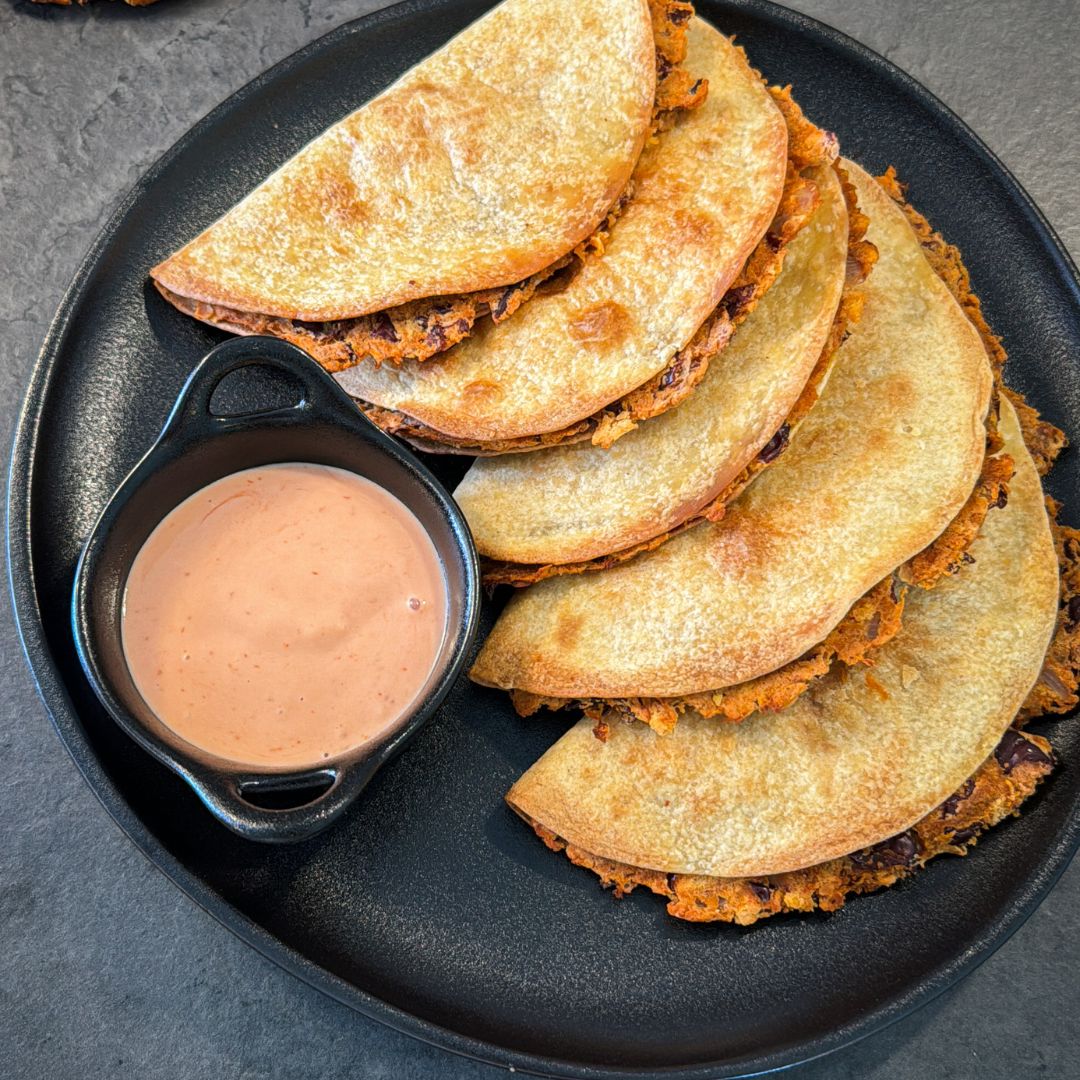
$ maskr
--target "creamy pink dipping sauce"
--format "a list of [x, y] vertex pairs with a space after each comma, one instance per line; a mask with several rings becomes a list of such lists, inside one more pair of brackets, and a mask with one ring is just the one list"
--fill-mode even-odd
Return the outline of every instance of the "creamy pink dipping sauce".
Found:
[[196, 492], [162, 520], [138, 553], [126, 582], [122, 618], [122, 646], [137, 688], [158, 719], [191, 744], [236, 763], [287, 768], [314, 766], [389, 732], [404, 716], [431, 674], [447, 627], [446, 581], [433, 543], [412, 512], [386, 490], [351, 472], [322, 465], [289, 462], [234, 473]]

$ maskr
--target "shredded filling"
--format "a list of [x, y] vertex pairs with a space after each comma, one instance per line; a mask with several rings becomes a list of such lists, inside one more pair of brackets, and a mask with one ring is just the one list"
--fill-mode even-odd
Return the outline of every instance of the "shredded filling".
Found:
[[[541, 709], [581, 708], [595, 723], [597, 736], [603, 738], [610, 723], [616, 720], [641, 720], [663, 735], [673, 730], [680, 714], [691, 708], [707, 716], [737, 722], [758, 711], [775, 711], [788, 706], [836, 664], [873, 666], [873, 651], [891, 639], [901, 627], [904, 594], [912, 586], [929, 589], [973, 560], [968, 551], [990, 509], [1006, 506], [1014, 462], [999, 452], [1002, 444], [997, 430], [998, 398], [1006, 355], [999, 338], [987, 326], [959, 251], [933, 230], [925, 218], [904, 201], [904, 191], [891, 168], [878, 182], [902, 206], [934, 270], [946, 284], [980, 334], [993, 371], [995, 390], [987, 418], [987, 453], [982, 472], [969, 499], [939, 537], [862, 598], [824, 640], [801, 657], [771, 673], [728, 688], [666, 698], [567, 699], [510, 690], [511, 700], [519, 714], [526, 717]], [[1030, 435], [1037, 466], [1045, 473], [1066, 441], [1062, 432], [1043, 420], [1013, 392], [1006, 391], [1021, 407], [1018, 413], [1026, 442]]]
[[[910, 829], [869, 848], [798, 871], [752, 878], [728, 878], [664, 873], [604, 859], [571, 844], [537, 822], [526, 819], [549, 849], [564, 852], [573, 863], [591, 870], [620, 898], [640, 885], [665, 898], [669, 915], [686, 921], [752, 924], [779, 913], [839, 910], [849, 896], [889, 887], [943, 854], [965, 855], [984, 832], [1009, 816], [1018, 816], [1022, 804], [1055, 766], [1050, 741], [1021, 729], [1030, 719], [1050, 713], [1067, 713], [1080, 701], [1080, 531], [1052, 523], [1061, 569], [1060, 604], [1055, 632], [1038, 680], [992, 755], [961, 788]], [[1029, 408], [1031, 429], [1039, 439], [1050, 434]], [[1056, 515], [1058, 505], [1048, 500], [1051, 515]]]
[[[180, 311], [239, 335], [261, 334], [279, 337], [305, 350], [330, 372], [340, 371], [367, 360], [377, 363], [427, 360], [469, 337], [477, 320], [487, 316], [497, 323], [509, 318], [542, 284], [576, 259], [583, 260], [602, 254], [612, 224], [632, 196], [632, 186], [628, 185], [597, 230], [572, 252], [524, 280], [506, 286], [462, 294], [423, 298], [367, 315], [338, 321], [306, 322], [205, 303], [175, 293], [155, 281], [160, 293]], [[707, 97], [707, 80], [696, 79], [681, 66], [686, 54], [686, 28], [693, 14], [693, 5], [683, 0], [649, 0], [656, 48], [657, 78], [652, 131], [663, 130], [677, 112], [697, 108]]]

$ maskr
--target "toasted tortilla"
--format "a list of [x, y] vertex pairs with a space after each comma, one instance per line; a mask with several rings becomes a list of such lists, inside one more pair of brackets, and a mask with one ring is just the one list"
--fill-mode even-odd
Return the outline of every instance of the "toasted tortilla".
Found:
[[473, 292], [519, 282], [568, 254], [597, 228], [625, 187], [650, 130], [657, 87], [657, 47], [647, 0], [506, 0], [372, 100], [319, 136], [209, 229], [153, 270], [153, 278], [169, 292], [197, 301], [282, 318], [315, 321], [347, 319], [426, 297]]
[[602, 573], [548, 579], [512, 598], [478, 656], [471, 677], [484, 684], [558, 698], [664, 697], [708, 691], [753, 680], [797, 659], [826, 637], [860, 598], [943, 532], [967, 502], [982, 469], [993, 377], [981, 337], [926, 259], [902, 209], [860, 168], [847, 164], [881, 256], [866, 284], [863, 316], [839, 351], [829, 383], [780, 460], [743, 493], [719, 523], [698, 525], [659, 548]]
[[[781, 201], [772, 222], [736, 280], [687, 345], [680, 349], [663, 369], [645, 383], [589, 415], [562, 428], [535, 434], [482, 441], [460, 438], [438, 431], [403, 413], [356, 399], [366, 416], [385, 431], [399, 436], [423, 452], [498, 456], [587, 441], [606, 449], [640, 423], [677, 406], [695, 390], [715, 357], [724, 349], [735, 329], [748, 317], [774, 282], [784, 262], [787, 246], [814, 214], [819, 199], [817, 188], [808, 175], [810, 170], [834, 162], [838, 151], [835, 136], [812, 125], [788, 96], [786, 115], [791, 139], [802, 137], [807, 153], [796, 153], [789, 144], [788, 172]], [[771, 87], [776, 101], [784, 108], [786, 90]], [[546, 288], [561, 288], [561, 282], [551, 282]]]
[[669, 873], [643, 869], [600, 857], [567, 842], [541, 825], [532, 822], [535, 832], [550, 849], [563, 852], [576, 865], [592, 870], [620, 898], [641, 885], [668, 900], [667, 912], [674, 917], [691, 922], [725, 922], [750, 925], [778, 913], [839, 910], [850, 894], [862, 894], [892, 886], [941, 854], [965, 855], [983, 833], [1010, 815], [1019, 814], [1021, 805], [1055, 766], [1049, 740], [1009, 728], [993, 755], [953, 794], [910, 829], [875, 846], [793, 872], [750, 878], [727, 878]]
[[[989, 511], [1005, 505], [1013, 467], [1011, 458], [1002, 452], [996, 426], [998, 393], [1009, 396], [1019, 416], [1025, 440], [1041, 474], [1045, 474], [1067, 441], [1064, 435], [1000, 382], [1007, 356], [1000, 340], [987, 325], [960, 252], [931, 227], [927, 219], [905, 201], [905, 190], [891, 168], [877, 181], [903, 211], [919, 240], [921, 250], [980, 334], [994, 373], [995, 387], [987, 417], [987, 453], [978, 482], [961, 511], [935, 540], [861, 598], [821, 643], [799, 658], [766, 675], [734, 686], [695, 694], [663, 698], [563, 699], [512, 691], [511, 698], [520, 715], [529, 715], [543, 707], [554, 709], [580, 707], [595, 721], [599, 735], [616, 719], [638, 719], [664, 734], [673, 728], [680, 713], [690, 710], [736, 722], [759, 710], [784, 709], [836, 663], [849, 666], [872, 664], [875, 651], [894, 637], [900, 626], [905, 595], [910, 587], [930, 589], [971, 561], [968, 550]], [[486, 581], [498, 582], [499, 576], [488, 563]], [[529, 583], [519, 574], [516, 583]]]
[[638, 719], [662, 734], [673, 730], [680, 714], [687, 710], [737, 723], [758, 711], [776, 711], [789, 705], [837, 664], [849, 667], [873, 664], [876, 651], [893, 639], [901, 626], [906, 595], [912, 585], [928, 591], [973, 561], [969, 549], [989, 511], [1006, 505], [1014, 465], [1008, 454], [998, 453], [985, 459], [982, 474], [964, 507], [937, 539], [860, 598], [825, 638], [797, 659], [773, 671], [740, 684], [699, 693], [666, 697], [609, 698], [577, 700], [540, 697], [516, 690], [511, 692], [511, 699], [519, 715], [529, 715], [543, 707], [554, 709], [579, 707], [596, 722], [598, 735], [615, 719]]
[[787, 126], [781, 109], [738, 49], [712, 27], [694, 18], [687, 33], [687, 68], [709, 81], [709, 96], [699, 108], [684, 114], [644, 150], [633, 177], [633, 196], [610, 230], [603, 257], [585, 260], [555, 289], [543, 289], [511, 319], [499, 325], [485, 324], [452, 350], [425, 363], [375, 369], [366, 364], [339, 374], [342, 386], [360, 401], [408, 415], [454, 440], [489, 443], [566, 429], [634, 390], [662, 371], [716, 308], [772, 222], [784, 191], [788, 154]]
[[[645, 383], [584, 418], [559, 429], [487, 441], [457, 437], [441, 432], [402, 412], [357, 400], [365, 415], [385, 431], [405, 439], [418, 449], [430, 453], [448, 453], [486, 456], [519, 453], [587, 440], [606, 449], [642, 421], [664, 413], [686, 399], [705, 375], [712, 360], [721, 352], [735, 330], [752, 312], [780, 273], [788, 245], [815, 213], [819, 198], [816, 186], [808, 176], [811, 170], [835, 163], [838, 153], [837, 136], [814, 125], [794, 101], [790, 87], [769, 87], [788, 127], [788, 165], [783, 193], [772, 223], [728, 291], [688, 344], [678, 351], [663, 369]], [[857, 260], [863, 270], [869, 246], [865, 244]], [[546, 289], [562, 288], [565, 278], [545, 284]], [[585, 260], [596, 256], [590, 249], [580, 256]]]
[[[469, 335], [478, 319], [489, 317], [496, 324], [510, 317], [552, 276], [577, 260], [601, 254], [611, 225], [631, 197], [632, 185], [627, 184], [603, 222], [570, 252], [523, 279], [510, 284], [468, 292], [419, 298], [371, 313], [335, 320], [311, 322], [209, 303], [171, 291], [160, 281], [155, 282], [159, 292], [182, 312], [234, 334], [270, 334], [303, 348], [328, 371], [338, 371], [364, 361], [381, 362], [423, 361], [447, 349]], [[693, 77], [683, 66], [686, 28], [694, 8], [685, 0], [649, 0], [656, 51], [656, 87], [650, 131], [654, 133], [670, 123], [679, 111], [696, 108], [707, 96], [707, 81]]]
[[518, 564], [570, 564], [593, 560], [641, 544], [669, 532], [713, 502], [772, 440], [802, 393], [828, 341], [845, 283], [849, 242], [848, 214], [841, 180], [831, 167], [812, 173], [822, 201], [812, 219], [789, 246], [784, 266], [777, 280], [685, 403], [634, 430], [607, 450], [583, 443], [528, 454], [477, 459], [454, 493], [467, 518], [481, 556]]
[[571, 844], [601, 858], [659, 872], [729, 878], [789, 873], [869, 848], [912, 827], [972, 777], [997, 746], [1040, 675], [1059, 611], [1058, 559], [1036, 469], [1023, 444], [1014, 410], [1004, 403], [1001, 426], [1016, 467], [1008, 507], [988, 517], [973, 550], [975, 563], [931, 592], [916, 592], [909, 598], [903, 629], [880, 655], [872, 675], [828, 676], [782, 713], [758, 715], [735, 727], [688, 715], [667, 738], [640, 724], [616, 724], [601, 742], [584, 719], [553, 746], [513, 787], [507, 798], [516, 811]]

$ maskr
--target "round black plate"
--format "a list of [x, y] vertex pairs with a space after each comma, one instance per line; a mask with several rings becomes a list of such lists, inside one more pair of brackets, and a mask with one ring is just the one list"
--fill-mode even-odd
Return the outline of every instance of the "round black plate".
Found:
[[[60, 734], [104, 805], [141, 848], [189, 895], [263, 953], [331, 995], [405, 1032], [477, 1058], [551, 1074], [597, 1077], [633, 1070], [677, 1069], [682, 1077], [746, 1074], [828, 1052], [889, 1022], [932, 997], [984, 959], [1028, 915], [1066, 865], [1080, 833], [1080, 732], [1074, 723], [1049, 724], [1064, 763], [1022, 818], [994, 831], [967, 859], [942, 860], [904, 885], [853, 902], [838, 915], [775, 919], [751, 929], [680, 924], [647, 894], [616, 902], [587, 874], [543, 848], [501, 802], [510, 783], [559, 735], [565, 720], [518, 720], [502, 695], [460, 683], [440, 713], [334, 830], [305, 844], [276, 850], [244, 842], [215, 823], [181, 782], [137, 748], [103, 713], [80, 674], [68, 623], [69, 598], [78, 548], [111, 492], [153, 439], [191, 366], [219, 337], [168, 307], [146, 285], [147, 269], [208, 223], [305, 142], [483, 12], [484, 0], [413, 0], [341, 28], [270, 70], [198, 124], [137, 185], [99, 238], [65, 298], [34, 375], [15, 446], [9, 501], [10, 566], [18, 619], [31, 663]], [[1080, 435], [1078, 289], [1071, 263], [1028, 198], [972, 134], [928, 93], [883, 60], [828, 28], [761, 1], [700, 4], [701, 12], [738, 37], [770, 80], [793, 82], [809, 116], [839, 132], [845, 152], [875, 171], [896, 163], [917, 206], [964, 250], [988, 315], [1011, 352], [1009, 378], [1057, 423]], [[1067, 455], [1049, 486], [1078, 509], [1076, 462]]]

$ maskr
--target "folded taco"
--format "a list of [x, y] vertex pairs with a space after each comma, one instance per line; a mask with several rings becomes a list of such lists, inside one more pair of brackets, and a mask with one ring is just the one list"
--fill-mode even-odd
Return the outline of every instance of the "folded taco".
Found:
[[375, 98], [316, 138], [217, 222], [150, 272], [160, 292], [183, 312], [231, 332], [271, 334], [291, 340], [332, 370], [368, 361], [424, 360], [468, 335], [478, 318], [507, 319], [557, 267], [565, 264], [617, 210], [642, 148], [668, 112], [700, 103], [708, 87], [681, 67], [691, 6], [678, 0], [596, 0], [506, 0]]

